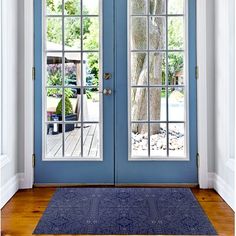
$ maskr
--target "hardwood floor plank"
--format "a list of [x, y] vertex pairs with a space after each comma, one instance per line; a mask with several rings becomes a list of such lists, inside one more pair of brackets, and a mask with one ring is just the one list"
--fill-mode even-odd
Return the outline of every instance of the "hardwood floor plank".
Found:
[[[32, 235], [32, 233], [55, 191], [55, 188], [35, 188], [31, 190], [22, 190], [18, 191], [15, 195], [6, 205], [2, 210], [2, 232], [1, 230], [3, 236], [28, 236]], [[212, 223], [220, 236], [234, 236], [234, 213], [232, 210], [214, 190], [200, 190], [196, 188], [193, 188], [192, 191], [209, 218]]]

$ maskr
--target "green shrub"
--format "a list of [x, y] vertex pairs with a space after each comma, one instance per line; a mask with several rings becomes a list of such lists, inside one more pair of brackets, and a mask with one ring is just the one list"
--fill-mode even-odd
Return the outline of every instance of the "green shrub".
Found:
[[[69, 98], [67, 97], [69, 96], [65, 96], [65, 115], [68, 115], [73, 113], [73, 109], [72, 104]], [[61, 99], [57, 106], [56, 110], [56, 114], [58, 115], [62, 115], [62, 102], [63, 100]]]

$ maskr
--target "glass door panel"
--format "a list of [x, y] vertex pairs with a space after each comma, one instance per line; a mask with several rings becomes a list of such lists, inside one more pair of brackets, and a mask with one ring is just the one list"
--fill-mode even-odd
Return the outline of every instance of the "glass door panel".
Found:
[[[102, 159], [99, 149], [101, 137], [99, 137], [99, 131], [102, 127], [100, 116], [102, 113], [102, 94], [99, 93], [100, 87], [100, 74], [102, 63], [100, 56], [100, 45], [99, 41], [100, 29], [99, 5], [93, 5], [88, 1], [82, 1], [74, 0], [71, 2], [63, 0], [59, 2], [55, 0], [53, 1], [46, 1], [47, 10], [45, 30], [46, 34], [45, 67], [47, 78], [45, 85], [45, 96], [46, 104], [45, 111], [46, 115], [45, 128], [46, 132], [45, 139], [45, 143], [50, 146], [54, 144], [58, 148], [54, 148], [54, 153], [46, 151], [44, 158], [49, 160], [55, 158], [59, 159], [74, 158], [84, 159], [95, 158]], [[92, 132], [96, 126], [97, 133]], [[92, 158], [88, 155], [93, 152]]]
[[[167, 158], [175, 156], [181, 159], [186, 159], [185, 132], [185, 128], [187, 109], [185, 91], [186, 87], [184, 81], [186, 77], [186, 73], [185, 69], [186, 65], [186, 53], [184, 40], [185, 30], [185, 14], [183, 1], [153, 1], [130, 1], [129, 8], [129, 29], [130, 33], [129, 38], [129, 79], [130, 125], [130, 146], [132, 142], [135, 147], [129, 154], [131, 159], [140, 158]], [[171, 124], [176, 122], [180, 124], [177, 126]], [[143, 122], [136, 123], [138, 120]], [[149, 9], [148, 13], [145, 8]]]

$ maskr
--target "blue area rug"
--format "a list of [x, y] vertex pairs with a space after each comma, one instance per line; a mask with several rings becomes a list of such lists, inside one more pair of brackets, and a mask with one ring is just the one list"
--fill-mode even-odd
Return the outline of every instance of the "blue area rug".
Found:
[[184, 188], [62, 188], [57, 190], [37, 226], [33, 234], [91, 234], [110, 235], [114, 234], [125, 235], [131, 234], [134, 235], [158, 235], [218, 235], [192, 193], [190, 189]]

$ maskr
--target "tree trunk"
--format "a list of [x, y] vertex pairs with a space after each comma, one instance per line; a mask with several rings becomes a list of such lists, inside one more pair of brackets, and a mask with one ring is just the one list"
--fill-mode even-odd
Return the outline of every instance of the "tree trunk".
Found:
[[[148, 53], [133, 53], [131, 63], [131, 77], [132, 85], [148, 85], [148, 71], [149, 73], [149, 85], [162, 85], [162, 67], [163, 55], [160, 53], [150, 53], [148, 58]], [[137, 88], [139, 89], [133, 89], [131, 93], [131, 103], [132, 101], [131, 117], [133, 121], [147, 120], [148, 112], [147, 102], [148, 100], [148, 89]], [[165, 29], [164, 18], [161, 17], [149, 16], [149, 49], [155, 50], [164, 49], [165, 35]], [[147, 32], [147, 23], [145, 17], [132, 17], [131, 40], [131, 49], [147, 49], [148, 45]], [[157, 88], [149, 88], [149, 95], [150, 117], [151, 120], [160, 120], [161, 96], [161, 89]], [[153, 15], [162, 13], [165, 7], [165, 0], [151, 0], [149, 12]], [[132, 6], [133, 12], [145, 12], [145, 5], [140, 1], [133, 1]], [[134, 124], [131, 130], [135, 133], [147, 133], [147, 126], [140, 124]], [[150, 135], [157, 134], [160, 130], [160, 125], [152, 125], [150, 131]], [[148, 61], [149, 63], [149, 70], [148, 67]]]

